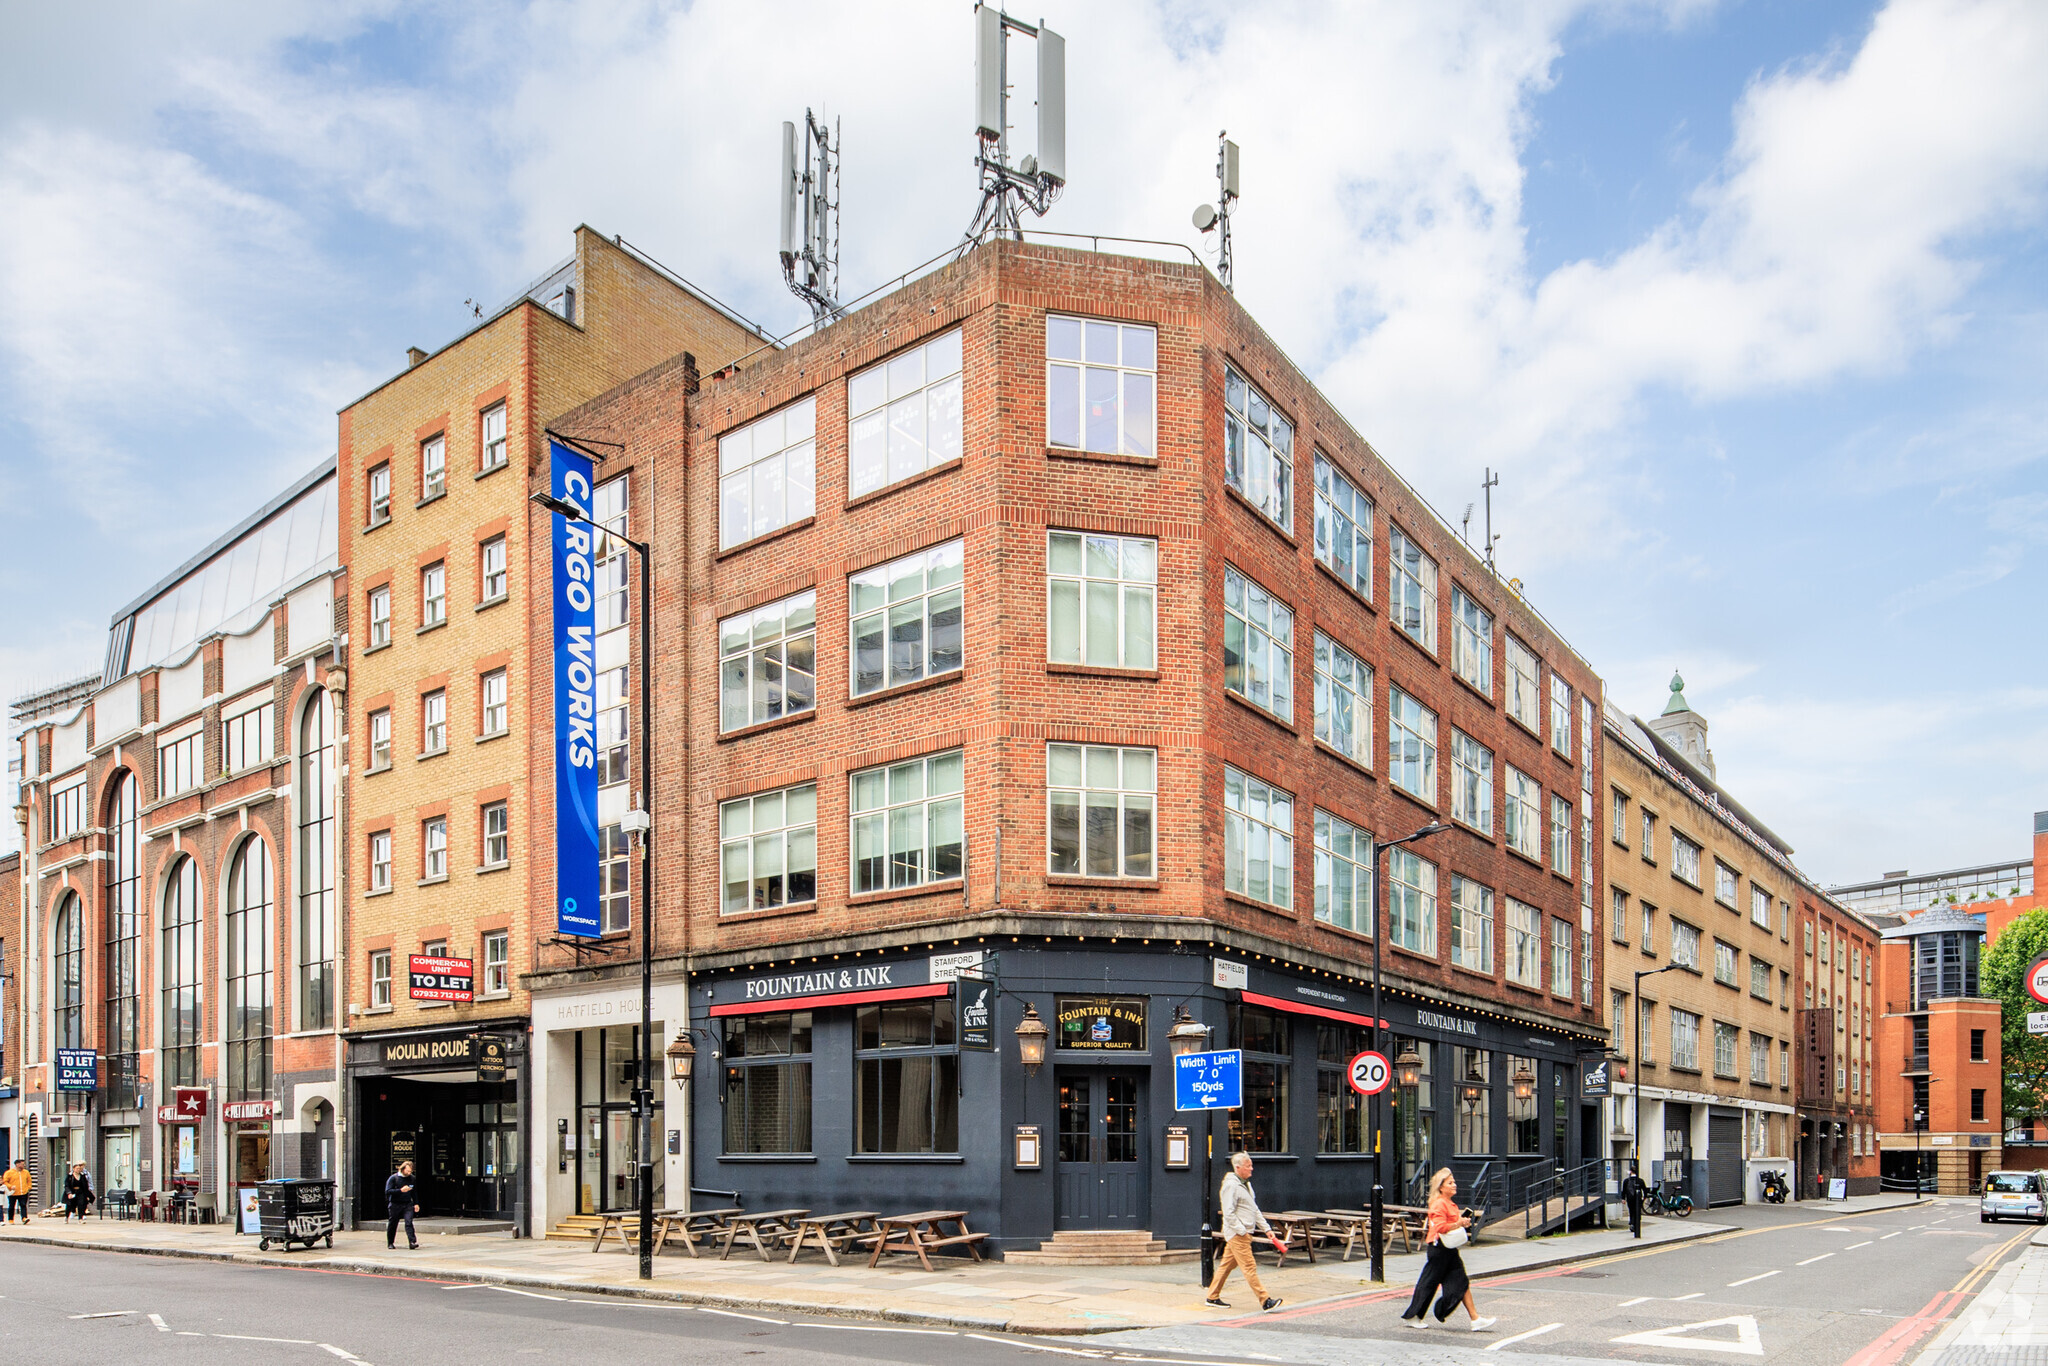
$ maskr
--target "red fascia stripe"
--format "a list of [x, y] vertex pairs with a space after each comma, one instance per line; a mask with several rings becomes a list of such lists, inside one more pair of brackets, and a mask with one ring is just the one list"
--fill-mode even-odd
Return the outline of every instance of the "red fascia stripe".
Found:
[[928, 998], [946, 995], [952, 990], [950, 982], [917, 986], [802, 997], [729, 1003], [711, 1007], [709, 1014], [713, 1017], [785, 1012], [869, 1003]]
[[[1372, 1028], [1372, 1017], [1262, 994], [1245, 990], [1240, 993], [1242, 1002], [1287, 1012], [1330, 1019], [1367, 1028]], [[1392, 1028], [1387, 1021], [1381, 1020], [1381, 1028]]]

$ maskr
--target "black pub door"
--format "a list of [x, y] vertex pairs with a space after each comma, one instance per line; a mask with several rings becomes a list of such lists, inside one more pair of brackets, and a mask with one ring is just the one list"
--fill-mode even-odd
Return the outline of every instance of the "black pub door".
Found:
[[1056, 1142], [1056, 1227], [1075, 1229], [1140, 1229], [1145, 1218], [1146, 1189], [1144, 1076], [1138, 1071], [1063, 1069], [1058, 1074], [1059, 1112]]

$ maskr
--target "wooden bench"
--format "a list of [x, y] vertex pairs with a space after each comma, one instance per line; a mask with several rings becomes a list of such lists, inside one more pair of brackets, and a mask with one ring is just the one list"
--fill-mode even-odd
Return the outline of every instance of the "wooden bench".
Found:
[[737, 1212], [728, 1217], [720, 1257], [721, 1261], [728, 1259], [735, 1242], [743, 1235], [748, 1239], [764, 1262], [770, 1261], [769, 1244], [777, 1244], [796, 1235], [796, 1221], [811, 1213], [807, 1207], [747, 1213]]
[[660, 1213], [656, 1216], [654, 1252], [660, 1254], [671, 1237], [679, 1242], [693, 1259], [698, 1255], [697, 1241], [700, 1236], [708, 1242], [723, 1233], [728, 1219], [743, 1212], [738, 1206], [718, 1209]]
[[[1426, 1211], [1412, 1207], [1383, 1205], [1383, 1251], [1390, 1251], [1393, 1240], [1399, 1236], [1404, 1253], [1420, 1249], [1425, 1234]], [[1343, 1239], [1345, 1246], [1342, 1260], [1348, 1261], [1357, 1245], [1370, 1246], [1370, 1211], [1355, 1209], [1325, 1210], [1325, 1225], [1317, 1230], [1319, 1235], [1334, 1240]]]
[[[622, 1251], [632, 1251], [639, 1232], [638, 1214], [634, 1211], [612, 1211], [598, 1214], [600, 1221], [593, 1233], [592, 1252], [602, 1251], [605, 1239], [616, 1232]], [[660, 1238], [662, 1218], [680, 1213], [674, 1210], [661, 1210], [655, 1212], [657, 1237]]]
[[797, 1220], [795, 1236], [791, 1241], [788, 1261], [794, 1263], [807, 1243], [813, 1243], [824, 1252], [830, 1264], [835, 1267], [839, 1265], [838, 1250], [845, 1247], [865, 1245], [881, 1235], [875, 1225], [878, 1214], [872, 1211], [853, 1211], [823, 1216], [810, 1216]]
[[[988, 1235], [967, 1230], [965, 1211], [925, 1211], [912, 1214], [885, 1217], [877, 1220], [870, 1268], [876, 1267], [884, 1255], [894, 1253], [915, 1254], [927, 1271], [934, 1270], [928, 1254], [933, 1250], [956, 1246], [963, 1246], [976, 1263], [983, 1260], [977, 1246]], [[944, 1232], [949, 1223], [958, 1231], [949, 1235]]]

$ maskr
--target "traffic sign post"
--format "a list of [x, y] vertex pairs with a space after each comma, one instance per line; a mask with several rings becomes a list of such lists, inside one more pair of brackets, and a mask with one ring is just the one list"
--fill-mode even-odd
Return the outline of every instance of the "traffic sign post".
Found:
[[1386, 1057], [1377, 1051], [1366, 1050], [1352, 1058], [1348, 1066], [1348, 1079], [1353, 1089], [1365, 1096], [1374, 1096], [1384, 1091], [1391, 1082], [1392, 1068]]
[[2048, 954], [2044, 954], [2033, 961], [2028, 967], [2025, 980], [2026, 989], [2033, 998], [2044, 1005], [2048, 1005]]

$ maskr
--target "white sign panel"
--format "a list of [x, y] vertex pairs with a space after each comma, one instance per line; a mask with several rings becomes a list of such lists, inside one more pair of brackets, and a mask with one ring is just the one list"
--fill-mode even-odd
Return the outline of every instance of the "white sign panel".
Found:
[[1212, 961], [1212, 985], [1220, 989], [1244, 989], [1248, 984], [1248, 968], [1245, 964], [1218, 959]]
[[963, 974], [980, 976], [985, 956], [980, 950], [965, 952], [934, 954], [930, 959], [930, 981], [935, 982], [955, 980]]
[[2031, 1035], [2048, 1035], [2048, 1011], [2029, 1012], [2027, 1016], [2027, 1032]]

